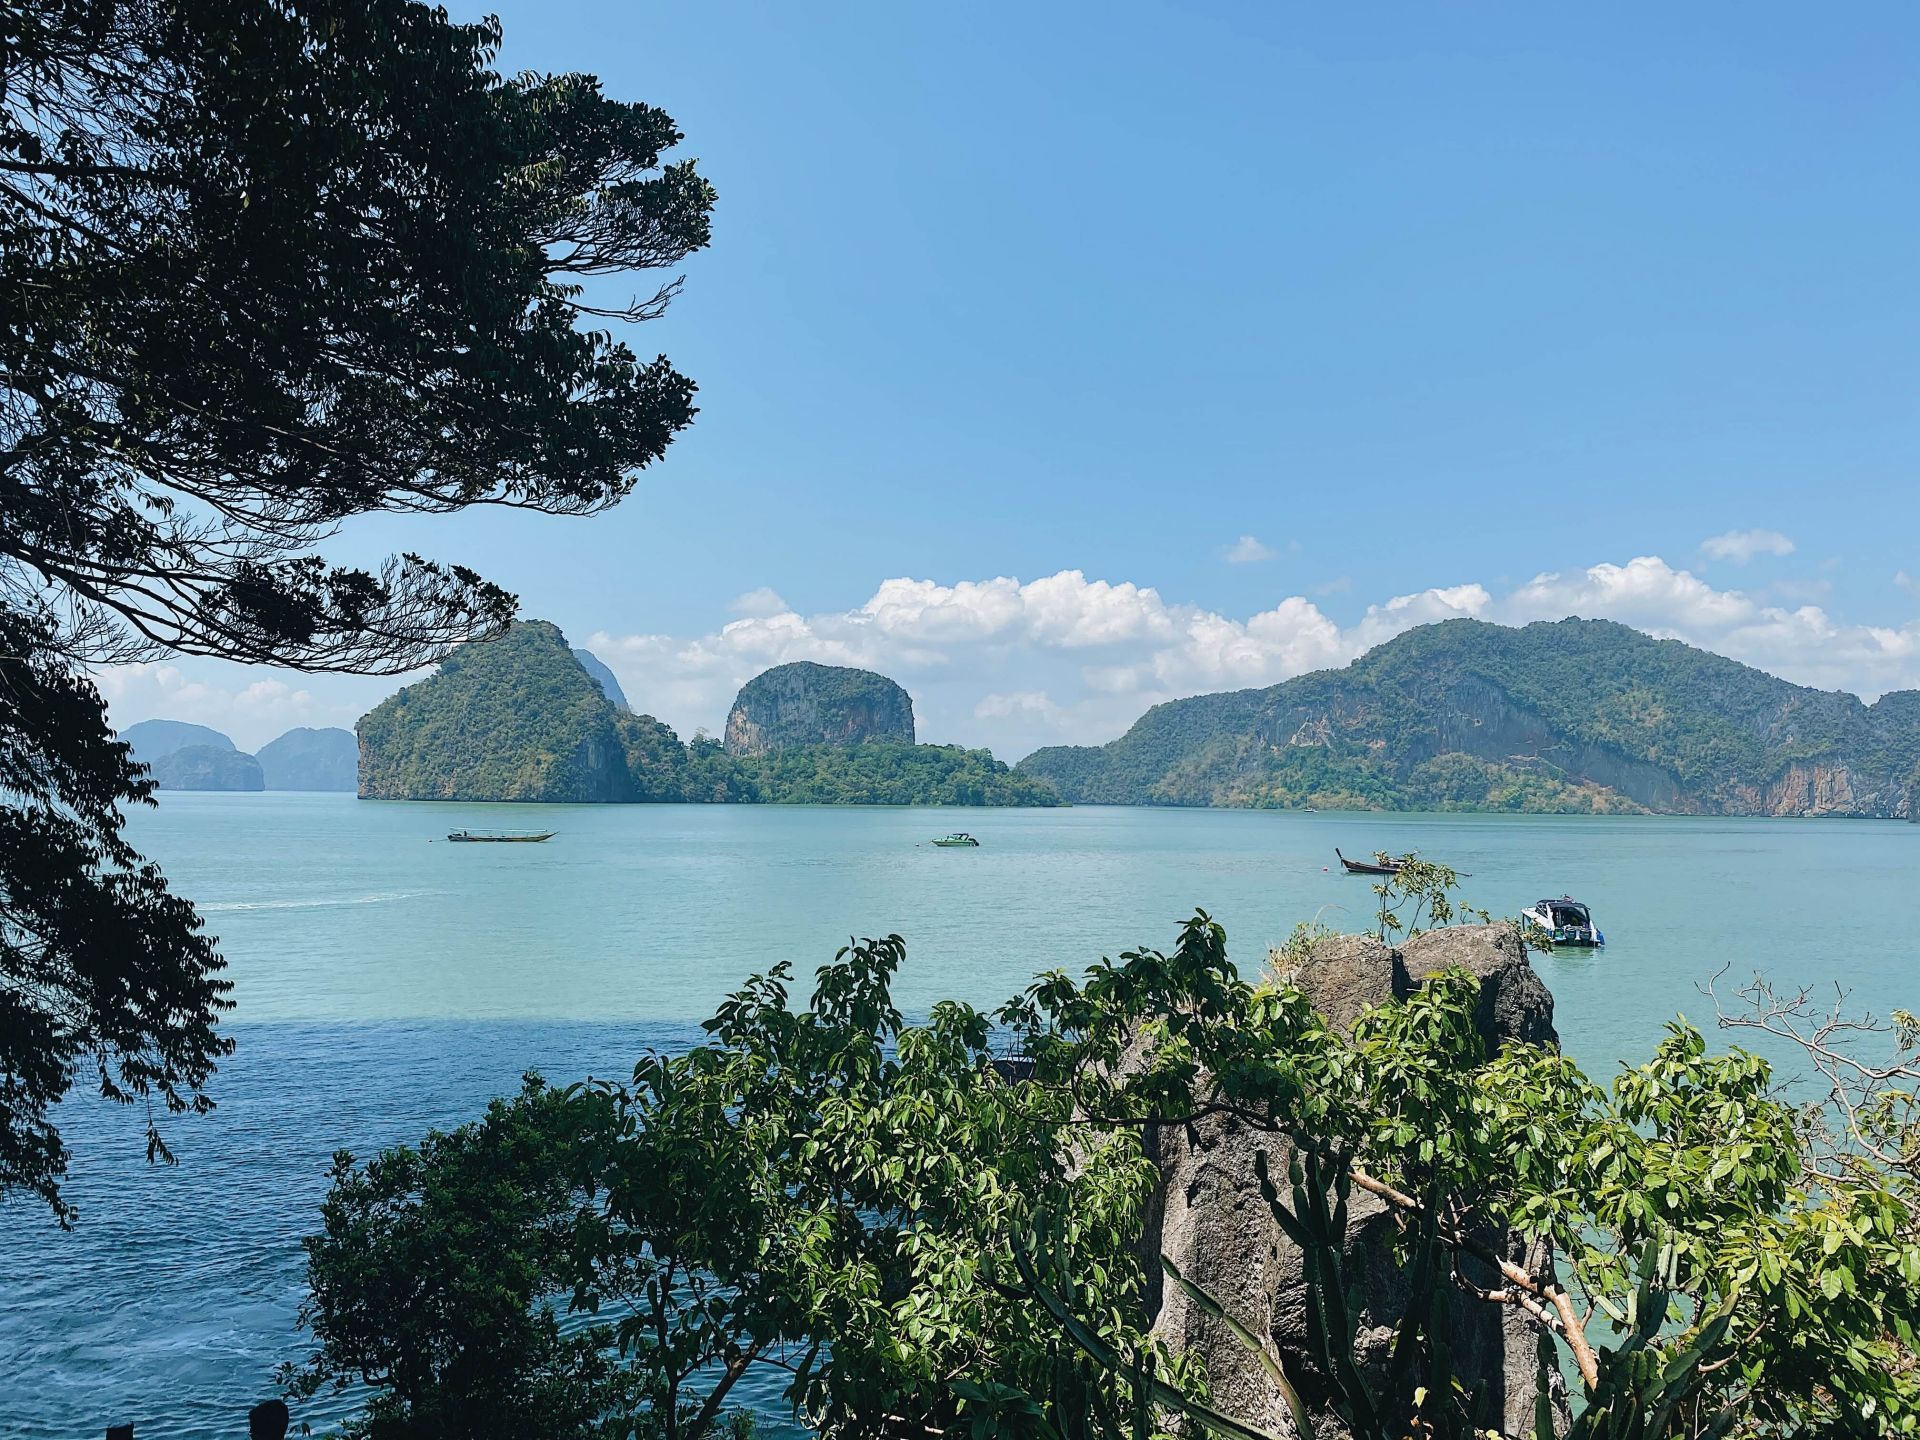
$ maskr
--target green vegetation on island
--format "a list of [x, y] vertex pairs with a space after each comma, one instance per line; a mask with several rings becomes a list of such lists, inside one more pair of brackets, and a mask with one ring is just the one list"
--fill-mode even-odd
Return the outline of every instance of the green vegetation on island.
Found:
[[1637, 810], [1670, 813], [1907, 815], [1920, 760], [1920, 694], [1899, 691], [1869, 706], [1853, 696], [1798, 686], [1717, 655], [1609, 622], [1572, 619], [1511, 628], [1464, 619], [1421, 627], [1385, 643], [1343, 670], [1310, 673], [1270, 688], [1200, 696], [1156, 706], [1117, 741], [1102, 747], [1050, 747], [1022, 760], [1018, 771], [1048, 781], [1068, 800], [1097, 803], [1574, 812]]
[[[985, 751], [912, 743], [911, 703], [894, 682], [868, 672], [813, 665], [779, 666], [772, 685], [750, 682], [732, 714], [762, 716], [746, 751], [737, 754], [702, 734], [685, 743], [659, 719], [617, 707], [551, 623], [519, 622], [497, 639], [460, 648], [431, 678], [403, 689], [360, 721], [360, 793], [368, 798], [542, 801], [1038, 806], [1060, 803], [1052, 786], [1012, 770]], [[843, 734], [844, 743], [820, 743], [820, 734]], [[908, 740], [894, 740], [903, 714]], [[785, 743], [800, 734], [814, 743]]]
[[1061, 803], [1052, 786], [1015, 772], [987, 751], [951, 746], [871, 741], [850, 747], [818, 746], [789, 748], [759, 757], [729, 758], [749, 797], [769, 803], [854, 805], [1049, 806]]
[[436, 675], [402, 689], [359, 720], [360, 794], [366, 798], [490, 801], [620, 801], [634, 798], [612, 704], [570, 650], [561, 632], [548, 622], [516, 622], [498, 637], [460, 647], [443, 661]]

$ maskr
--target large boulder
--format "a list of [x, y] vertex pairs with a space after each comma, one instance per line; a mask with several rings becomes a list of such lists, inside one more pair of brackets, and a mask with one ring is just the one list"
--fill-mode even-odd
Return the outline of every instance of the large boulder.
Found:
[[[1257, 1184], [1254, 1156], [1265, 1148], [1272, 1174], [1285, 1176], [1290, 1156], [1286, 1141], [1229, 1116], [1211, 1115], [1182, 1126], [1152, 1128], [1145, 1139], [1162, 1176], [1144, 1239], [1156, 1335], [1176, 1350], [1200, 1355], [1210, 1379], [1214, 1403], [1228, 1415], [1276, 1435], [1293, 1435], [1292, 1418], [1258, 1362], [1225, 1327], [1202, 1311], [1175, 1287], [1158, 1285], [1162, 1253], [1256, 1333], [1268, 1335], [1315, 1414], [1320, 1440], [1338, 1433], [1337, 1421], [1324, 1408], [1325, 1389], [1310, 1359], [1302, 1256], [1276, 1224]], [[1324, 1016], [1344, 1028], [1368, 1007], [1405, 996], [1424, 978], [1449, 965], [1467, 969], [1480, 980], [1479, 1029], [1491, 1047], [1516, 1042], [1557, 1046], [1551, 997], [1510, 927], [1488, 925], [1429, 932], [1396, 949], [1370, 937], [1334, 936], [1315, 945], [1289, 974]], [[1476, 1423], [1511, 1433], [1531, 1433], [1536, 1395], [1536, 1342], [1519, 1313], [1459, 1295], [1452, 1300], [1452, 1351], [1460, 1380], [1478, 1397]], [[1363, 1314], [1355, 1348], [1362, 1365], [1382, 1364], [1406, 1299], [1405, 1279], [1391, 1254], [1393, 1223], [1382, 1201], [1355, 1189], [1349, 1203], [1346, 1267], [1359, 1286]], [[1488, 1233], [1485, 1241], [1516, 1259], [1527, 1259], [1512, 1237]], [[1470, 1277], [1490, 1285], [1491, 1274]]]

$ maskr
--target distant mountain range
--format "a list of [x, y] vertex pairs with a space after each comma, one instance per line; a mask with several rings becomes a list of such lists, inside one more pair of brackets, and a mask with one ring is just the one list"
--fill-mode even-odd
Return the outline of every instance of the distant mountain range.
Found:
[[153, 719], [132, 724], [119, 734], [132, 748], [134, 757], [147, 765], [161, 790], [261, 791], [270, 790], [353, 791], [356, 786], [358, 751], [354, 734], [341, 728], [290, 730], [251, 756], [239, 750], [228, 736], [209, 727], [168, 719]]
[[1120, 738], [1102, 747], [1050, 747], [1026, 757], [1017, 772], [1050, 783], [1068, 801], [1093, 803], [1573, 812], [1638, 811], [1679, 814], [1913, 816], [1920, 775], [1920, 690], [1889, 693], [1870, 706], [1851, 695], [1805, 688], [1674, 640], [1658, 640], [1612, 622], [1572, 619], [1513, 628], [1459, 619], [1408, 631], [1342, 669], [1311, 673], [1268, 688], [1193, 697], [1156, 706]]
[[669, 802], [1003, 805], [1057, 805], [1052, 787], [1016, 773], [984, 751], [915, 744], [911, 701], [896, 683], [872, 672], [802, 663], [774, 668], [744, 686], [729, 718], [726, 744], [700, 735], [685, 743], [656, 717], [633, 713], [599, 660], [576, 649], [548, 622], [515, 623], [502, 637], [461, 647], [430, 678], [400, 690], [359, 722], [361, 796], [380, 799], [563, 802]]

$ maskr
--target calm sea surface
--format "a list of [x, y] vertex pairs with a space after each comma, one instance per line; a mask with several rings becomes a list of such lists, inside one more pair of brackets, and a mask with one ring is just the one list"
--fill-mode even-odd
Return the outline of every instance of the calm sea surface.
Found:
[[[1646, 1051], [1675, 1012], [1711, 1016], [1696, 987], [1724, 964], [1787, 982], [1846, 986], [1864, 1007], [1920, 1006], [1905, 915], [1920, 887], [1920, 827], [1889, 822], [1319, 814], [1090, 808], [1031, 812], [749, 807], [510, 807], [380, 804], [337, 795], [173, 795], [132, 823], [136, 840], [202, 910], [231, 965], [238, 1050], [216, 1082], [214, 1116], [169, 1124], [177, 1168], [144, 1164], [141, 1114], [79, 1100], [61, 1118], [77, 1156], [69, 1191], [83, 1214], [70, 1235], [23, 1201], [0, 1209], [0, 1436], [71, 1437], [132, 1420], [140, 1437], [244, 1435], [244, 1409], [273, 1393], [272, 1368], [302, 1355], [300, 1237], [313, 1228], [332, 1151], [366, 1152], [469, 1117], [531, 1067], [560, 1080], [625, 1072], [640, 1049], [685, 1044], [718, 1000], [750, 973], [786, 958], [805, 976], [851, 935], [904, 934], [910, 950], [896, 993], [911, 1014], [946, 996], [991, 1005], [1045, 967], [1075, 967], [1141, 943], [1164, 948], [1196, 905], [1220, 918], [1246, 970], [1304, 919], [1357, 930], [1371, 911], [1367, 883], [1337, 873], [1332, 851], [1416, 850], [1472, 873], [1464, 897], [1501, 915], [1564, 891], [1590, 903], [1610, 943], [1601, 954], [1537, 956], [1567, 1049], [1595, 1076]], [[545, 846], [456, 846], [441, 839], [449, 828], [538, 824], [562, 832]], [[941, 851], [923, 842], [954, 827], [974, 830], [983, 848]], [[320, 1429], [352, 1398], [296, 1413]]]

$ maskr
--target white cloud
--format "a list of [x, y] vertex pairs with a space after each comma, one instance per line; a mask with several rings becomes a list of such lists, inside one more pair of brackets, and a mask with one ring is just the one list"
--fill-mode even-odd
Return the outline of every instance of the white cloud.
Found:
[[1021, 714], [1029, 714], [1051, 719], [1060, 713], [1060, 708], [1044, 691], [1022, 691], [1009, 693], [996, 693], [985, 696], [975, 705], [973, 713], [978, 719], [1002, 719]]
[[1792, 539], [1777, 531], [1762, 529], [1730, 531], [1708, 538], [1701, 543], [1700, 550], [1710, 558], [1745, 564], [1759, 555], [1787, 556], [1797, 549]]
[[[1778, 604], [1741, 589], [1721, 589], [1655, 555], [1539, 574], [1517, 585], [1470, 581], [1388, 596], [1343, 619], [1298, 594], [1242, 618], [1167, 599], [1156, 588], [1067, 570], [1029, 581], [1007, 576], [950, 582], [902, 576], [883, 580], [865, 601], [847, 609], [805, 614], [767, 601], [703, 634], [599, 633], [577, 638], [614, 669], [635, 708], [658, 715], [685, 736], [700, 727], [718, 731], [737, 688], [771, 665], [801, 659], [878, 669], [910, 690], [923, 740], [989, 746], [1009, 760], [1043, 743], [1104, 743], [1161, 701], [1201, 692], [1268, 685], [1307, 671], [1340, 665], [1413, 626], [1462, 617], [1514, 625], [1575, 615], [1611, 619], [1717, 651], [1798, 682], [1866, 694], [1920, 685], [1920, 619], [1874, 626], [1837, 619], [1818, 604]], [[103, 677], [119, 724], [160, 714], [216, 725], [251, 747], [292, 724], [350, 724], [395, 684], [184, 663], [127, 667]]]
[[1240, 536], [1236, 542], [1225, 550], [1224, 557], [1228, 563], [1237, 565], [1260, 562], [1273, 558], [1274, 551], [1251, 534]]
[[769, 586], [761, 586], [737, 596], [728, 606], [730, 613], [754, 617], [764, 617], [786, 612], [791, 608], [785, 599]]
[[1896, 572], [1893, 578], [1896, 585], [1903, 589], [1910, 591], [1920, 591], [1920, 581], [1903, 569]]

